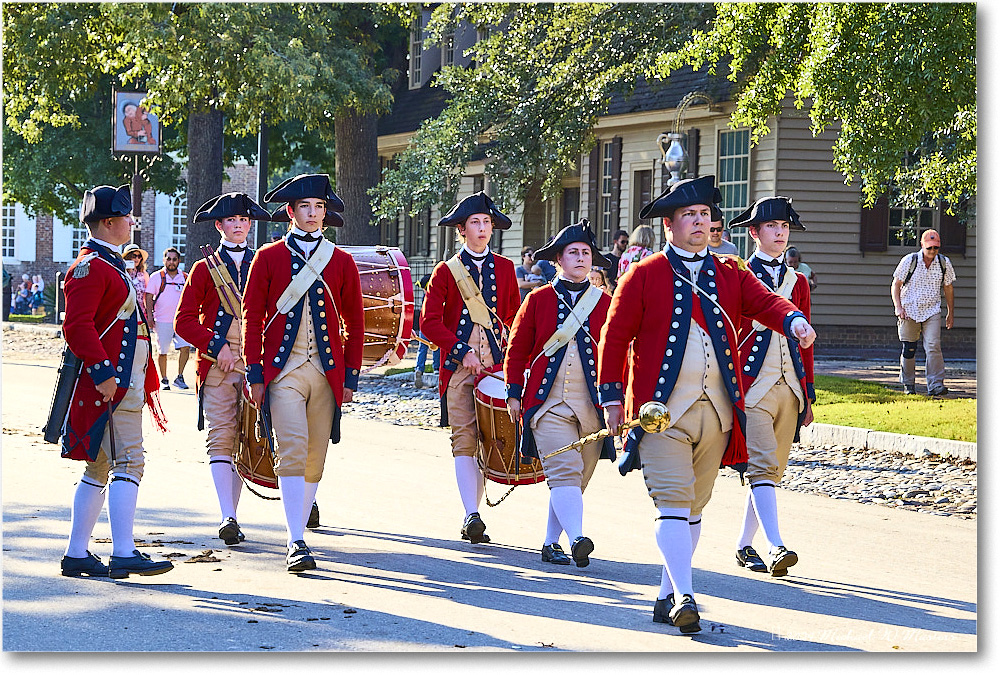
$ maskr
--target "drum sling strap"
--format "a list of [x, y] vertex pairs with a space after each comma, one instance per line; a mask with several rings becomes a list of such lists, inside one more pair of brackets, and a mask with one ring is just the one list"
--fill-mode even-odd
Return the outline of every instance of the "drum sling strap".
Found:
[[489, 330], [493, 330], [490, 311], [483, 298], [481, 292], [462, 262], [460, 256], [457, 254], [445, 262], [451, 273], [462, 296], [472, 321]]
[[545, 356], [550, 357], [563, 347], [567, 346], [587, 320], [603, 294], [601, 290], [594, 286], [590, 286], [583, 294], [576, 306], [572, 308], [564, 322], [559, 325], [543, 346], [542, 352]]
[[336, 247], [332, 242], [324, 238], [320, 240], [315, 251], [311, 257], [307, 258], [293, 249], [284, 241], [291, 254], [301, 259], [304, 264], [303, 268], [294, 276], [289, 284], [279, 297], [276, 304], [276, 312], [268, 322], [264, 329], [265, 333], [277, 316], [292, 310], [313, 285], [317, 279], [321, 280], [330, 295], [330, 301], [336, 309], [332, 293], [322, 278], [322, 272], [333, 257]]

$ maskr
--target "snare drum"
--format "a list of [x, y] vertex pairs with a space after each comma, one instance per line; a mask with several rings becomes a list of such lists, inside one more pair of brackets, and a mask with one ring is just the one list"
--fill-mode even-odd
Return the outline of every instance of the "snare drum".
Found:
[[406, 353], [413, 328], [414, 294], [413, 285], [408, 264], [400, 249], [382, 246], [343, 246], [343, 250], [352, 256], [359, 270], [364, 309], [365, 334], [362, 361], [363, 366], [393, 365], [399, 362]]
[[[244, 389], [240, 395], [238, 404], [236, 450], [234, 460], [237, 471], [241, 477], [257, 485], [277, 490], [278, 482], [274, 469], [275, 457], [271, 430], [258, 409], [254, 407], [248, 398]], [[270, 498], [255, 492], [259, 497]]]
[[522, 463], [518, 451], [520, 440], [519, 425], [511, 422], [506, 405], [506, 391], [504, 381], [485, 374], [492, 373], [502, 377], [502, 365], [498, 364], [485, 369], [476, 379], [474, 396], [480, 439], [479, 462], [486, 478], [498, 483], [509, 485], [531, 484], [543, 481], [545, 477], [540, 463], [536, 458], [527, 463]]

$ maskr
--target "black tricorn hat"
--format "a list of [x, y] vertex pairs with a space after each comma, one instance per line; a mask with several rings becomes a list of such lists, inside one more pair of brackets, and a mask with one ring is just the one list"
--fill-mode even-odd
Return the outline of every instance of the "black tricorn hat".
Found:
[[789, 230], [806, 231], [799, 219], [799, 215], [791, 206], [792, 199], [782, 196], [759, 198], [752, 206], [734, 218], [729, 224], [730, 228], [756, 225], [773, 220], [789, 221]]
[[[323, 227], [342, 227], [345, 221], [339, 213], [328, 209], [324, 217]], [[271, 214], [270, 220], [277, 222], [290, 222], [291, 218], [287, 212], [287, 204], [283, 204]]]
[[506, 230], [511, 227], [512, 223], [511, 219], [500, 211], [490, 197], [485, 192], [481, 191], [467, 197], [460, 202], [447, 214], [441, 220], [437, 225], [442, 226], [457, 226], [465, 222], [469, 216], [479, 213], [491, 215], [494, 229]]
[[555, 237], [544, 246], [535, 250], [533, 257], [536, 260], [544, 260], [555, 261], [557, 257], [565, 247], [572, 243], [585, 243], [589, 245], [593, 254], [593, 265], [607, 268], [611, 266], [611, 261], [599, 251], [594, 233], [590, 229], [588, 220], [584, 219], [577, 223], [566, 227], [559, 231]]
[[709, 175], [697, 178], [681, 180], [671, 186], [649, 203], [644, 206], [638, 215], [640, 219], [659, 217], [672, 218], [675, 211], [680, 208], [697, 204], [703, 204], [711, 207], [711, 216], [712, 222], [721, 221], [723, 217], [722, 211], [715, 205], [722, 202], [722, 196], [719, 190], [715, 186], [715, 175]]
[[291, 203], [297, 200], [312, 198], [327, 200], [327, 211], [344, 212], [345, 204], [333, 191], [328, 174], [302, 174], [284, 181], [264, 196], [264, 202], [286, 202]]
[[103, 219], [126, 216], [132, 212], [131, 190], [129, 185], [123, 185], [117, 188], [106, 185], [100, 185], [86, 191], [82, 201], [80, 213], [80, 221], [93, 225]]
[[201, 206], [193, 222], [213, 221], [238, 216], [246, 216], [252, 220], [271, 220], [270, 214], [245, 193], [231, 192], [219, 196], [209, 200]]

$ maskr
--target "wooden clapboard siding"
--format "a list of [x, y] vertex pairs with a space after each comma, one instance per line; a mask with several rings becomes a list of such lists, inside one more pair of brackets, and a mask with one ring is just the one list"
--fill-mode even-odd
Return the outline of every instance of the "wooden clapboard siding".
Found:
[[[894, 326], [895, 320], [889, 292], [893, 272], [901, 257], [916, 249], [890, 246], [886, 253], [861, 253], [858, 242], [861, 212], [858, 185], [845, 185], [843, 175], [833, 167], [832, 145], [836, 137], [836, 130], [828, 130], [815, 138], [810, 132], [808, 119], [784, 114], [770, 135], [776, 137], [777, 159], [775, 193], [790, 197], [808, 231], [792, 233], [790, 244], [799, 248], [803, 259], [816, 272], [819, 284], [813, 296], [813, 322], [818, 325], [835, 326]], [[956, 328], [976, 328], [976, 234], [973, 226], [969, 231], [965, 256], [955, 255], [949, 256], [955, 269]]]

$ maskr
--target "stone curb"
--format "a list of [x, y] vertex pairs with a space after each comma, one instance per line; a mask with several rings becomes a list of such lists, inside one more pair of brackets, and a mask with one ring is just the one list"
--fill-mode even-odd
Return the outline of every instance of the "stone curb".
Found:
[[58, 337], [62, 335], [60, 326], [52, 324], [37, 323], [7, 322], [3, 322], [3, 330], [13, 330], [40, 333]]
[[876, 431], [868, 429], [818, 423], [814, 423], [809, 426], [801, 429], [800, 438], [802, 443], [814, 445], [843, 445], [861, 449], [900, 453], [919, 457], [928, 454], [969, 459], [977, 462], [977, 444], [952, 440]]

